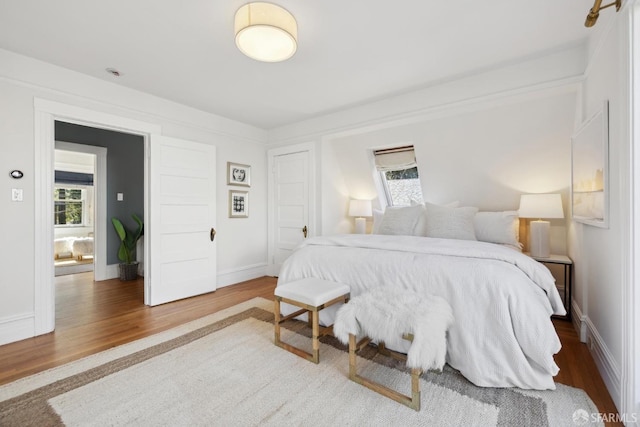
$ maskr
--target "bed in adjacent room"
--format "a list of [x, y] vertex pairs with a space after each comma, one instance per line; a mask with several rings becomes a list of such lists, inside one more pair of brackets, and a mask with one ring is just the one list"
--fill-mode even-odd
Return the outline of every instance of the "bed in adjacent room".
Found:
[[[550, 318], [552, 314], [564, 315], [565, 310], [551, 274], [547, 268], [509, 245], [474, 240], [402, 235], [341, 235], [308, 239], [288, 258], [281, 269], [278, 284], [286, 283], [306, 277], [315, 277], [350, 285], [352, 297], [379, 287], [395, 287], [440, 296], [446, 299], [453, 309], [455, 322], [448, 335], [447, 362], [476, 385], [488, 387], [518, 387], [526, 389], [555, 389], [553, 378], [559, 371], [552, 356], [560, 350], [561, 344]], [[338, 307], [331, 307], [320, 312], [320, 322], [326, 325], [332, 324]], [[283, 306], [283, 314], [289, 314], [295, 310]]]

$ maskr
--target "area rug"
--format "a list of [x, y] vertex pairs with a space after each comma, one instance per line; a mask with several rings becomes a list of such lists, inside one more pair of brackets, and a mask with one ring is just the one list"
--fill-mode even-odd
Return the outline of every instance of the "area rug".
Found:
[[[0, 387], [0, 426], [137, 426], [199, 426], [316, 425], [387, 426], [391, 425], [456, 426], [566, 426], [587, 424], [589, 415], [599, 412], [582, 390], [558, 384], [555, 391], [532, 391], [475, 387], [453, 369], [447, 367], [442, 373], [430, 372], [421, 377], [422, 410], [417, 412], [348, 380], [348, 357], [345, 347], [329, 336], [325, 338], [320, 350], [321, 362], [316, 365], [273, 345], [272, 302], [257, 298], [218, 313], [153, 336], [82, 359]], [[359, 372], [404, 393], [409, 392], [410, 376], [398, 362], [378, 354], [373, 349], [363, 352], [358, 361]], [[290, 321], [283, 332], [283, 339], [295, 345], [311, 347], [308, 330], [302, 322]]]

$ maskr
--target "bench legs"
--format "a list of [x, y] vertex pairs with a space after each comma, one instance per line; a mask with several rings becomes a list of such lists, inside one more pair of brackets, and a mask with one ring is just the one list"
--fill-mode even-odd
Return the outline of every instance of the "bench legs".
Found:
[[[349, 298], [349, 293], [316, 307], [312, 306], [277, 296], [274, 297], [274, 313], [275, 317], [274, 322], [275, 327], [274, 334], [274, 344], [305, 359], [315, 363], [319, 363], [319, 337], [327, 334], [332, 333], [332, 327], [325, 327], [321, 328], [319, 324], [319, 311], [324, 308], [339, 302], [348, 302]], [[286, 343], [281, 340], [281, 328], [280, 324], [285, 321], [305, 313], [309, 313], [309, 325], [312, 330], [312, 354], [303, 350]], [[280, 303], [283, 302], [300, 307], [301, 309], [285, 317], [281, 317], [280, 312]]]
[[[419, 378], [423, 371], [418, 368], [411, 368], [411, 397], [402, 394], [388, 387], [358, 375], [356, 369], [356, 352], [368, 345], [371, 340], [365, 337], [360, 342], [356, 342], [356, 336], [350, 333], [349, 340], [349, 378], [353, 381], [394, 400], [417, 411], [420, 411], [420, 395], [421, 397]], [[395, 357], [401, 357], [398, 353], [392, 352], [384, 347], [384, 343], [380, 343], [381, 347], [385, 354], [390, 353]]]

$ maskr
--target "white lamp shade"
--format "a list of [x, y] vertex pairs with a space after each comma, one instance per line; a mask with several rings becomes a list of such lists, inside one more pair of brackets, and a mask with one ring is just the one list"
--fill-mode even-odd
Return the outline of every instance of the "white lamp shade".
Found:
[[373, 212], [372, 211], [372, 204], [370, 200], [351, 200], [349, 207], [349, 216], [360, 217], [367, 217], [372, 216]]
[[297, 24], [295, 18], [286, 10], [274, 4], [262, 2], [247, 3], [237, 11], [235, 17], [235, 38], [236, 44], [240, 51], [252, 59], [265, 62], [278, 62], [286, 60], [293, 56], [297, 49]]
[[560, 194], [532, 194], [528, 195], [521, 195], [520, 206], [518, 212], [519, 216], [523, 218], [545, 218], [549, 219], [556, 218], [564, 218], [561, 196]]

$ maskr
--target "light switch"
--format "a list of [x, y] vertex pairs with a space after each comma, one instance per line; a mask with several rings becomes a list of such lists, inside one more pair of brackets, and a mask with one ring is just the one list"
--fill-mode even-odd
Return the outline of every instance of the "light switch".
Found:
[[122, 201], [124, 200], [124, 196], [123, 193], [117, 193], [117, 201]]
[[12, 189], [12, 201], [16, 201], [21, 202], [23, 201], [23, 189], [14, 189], [16, 188]]

